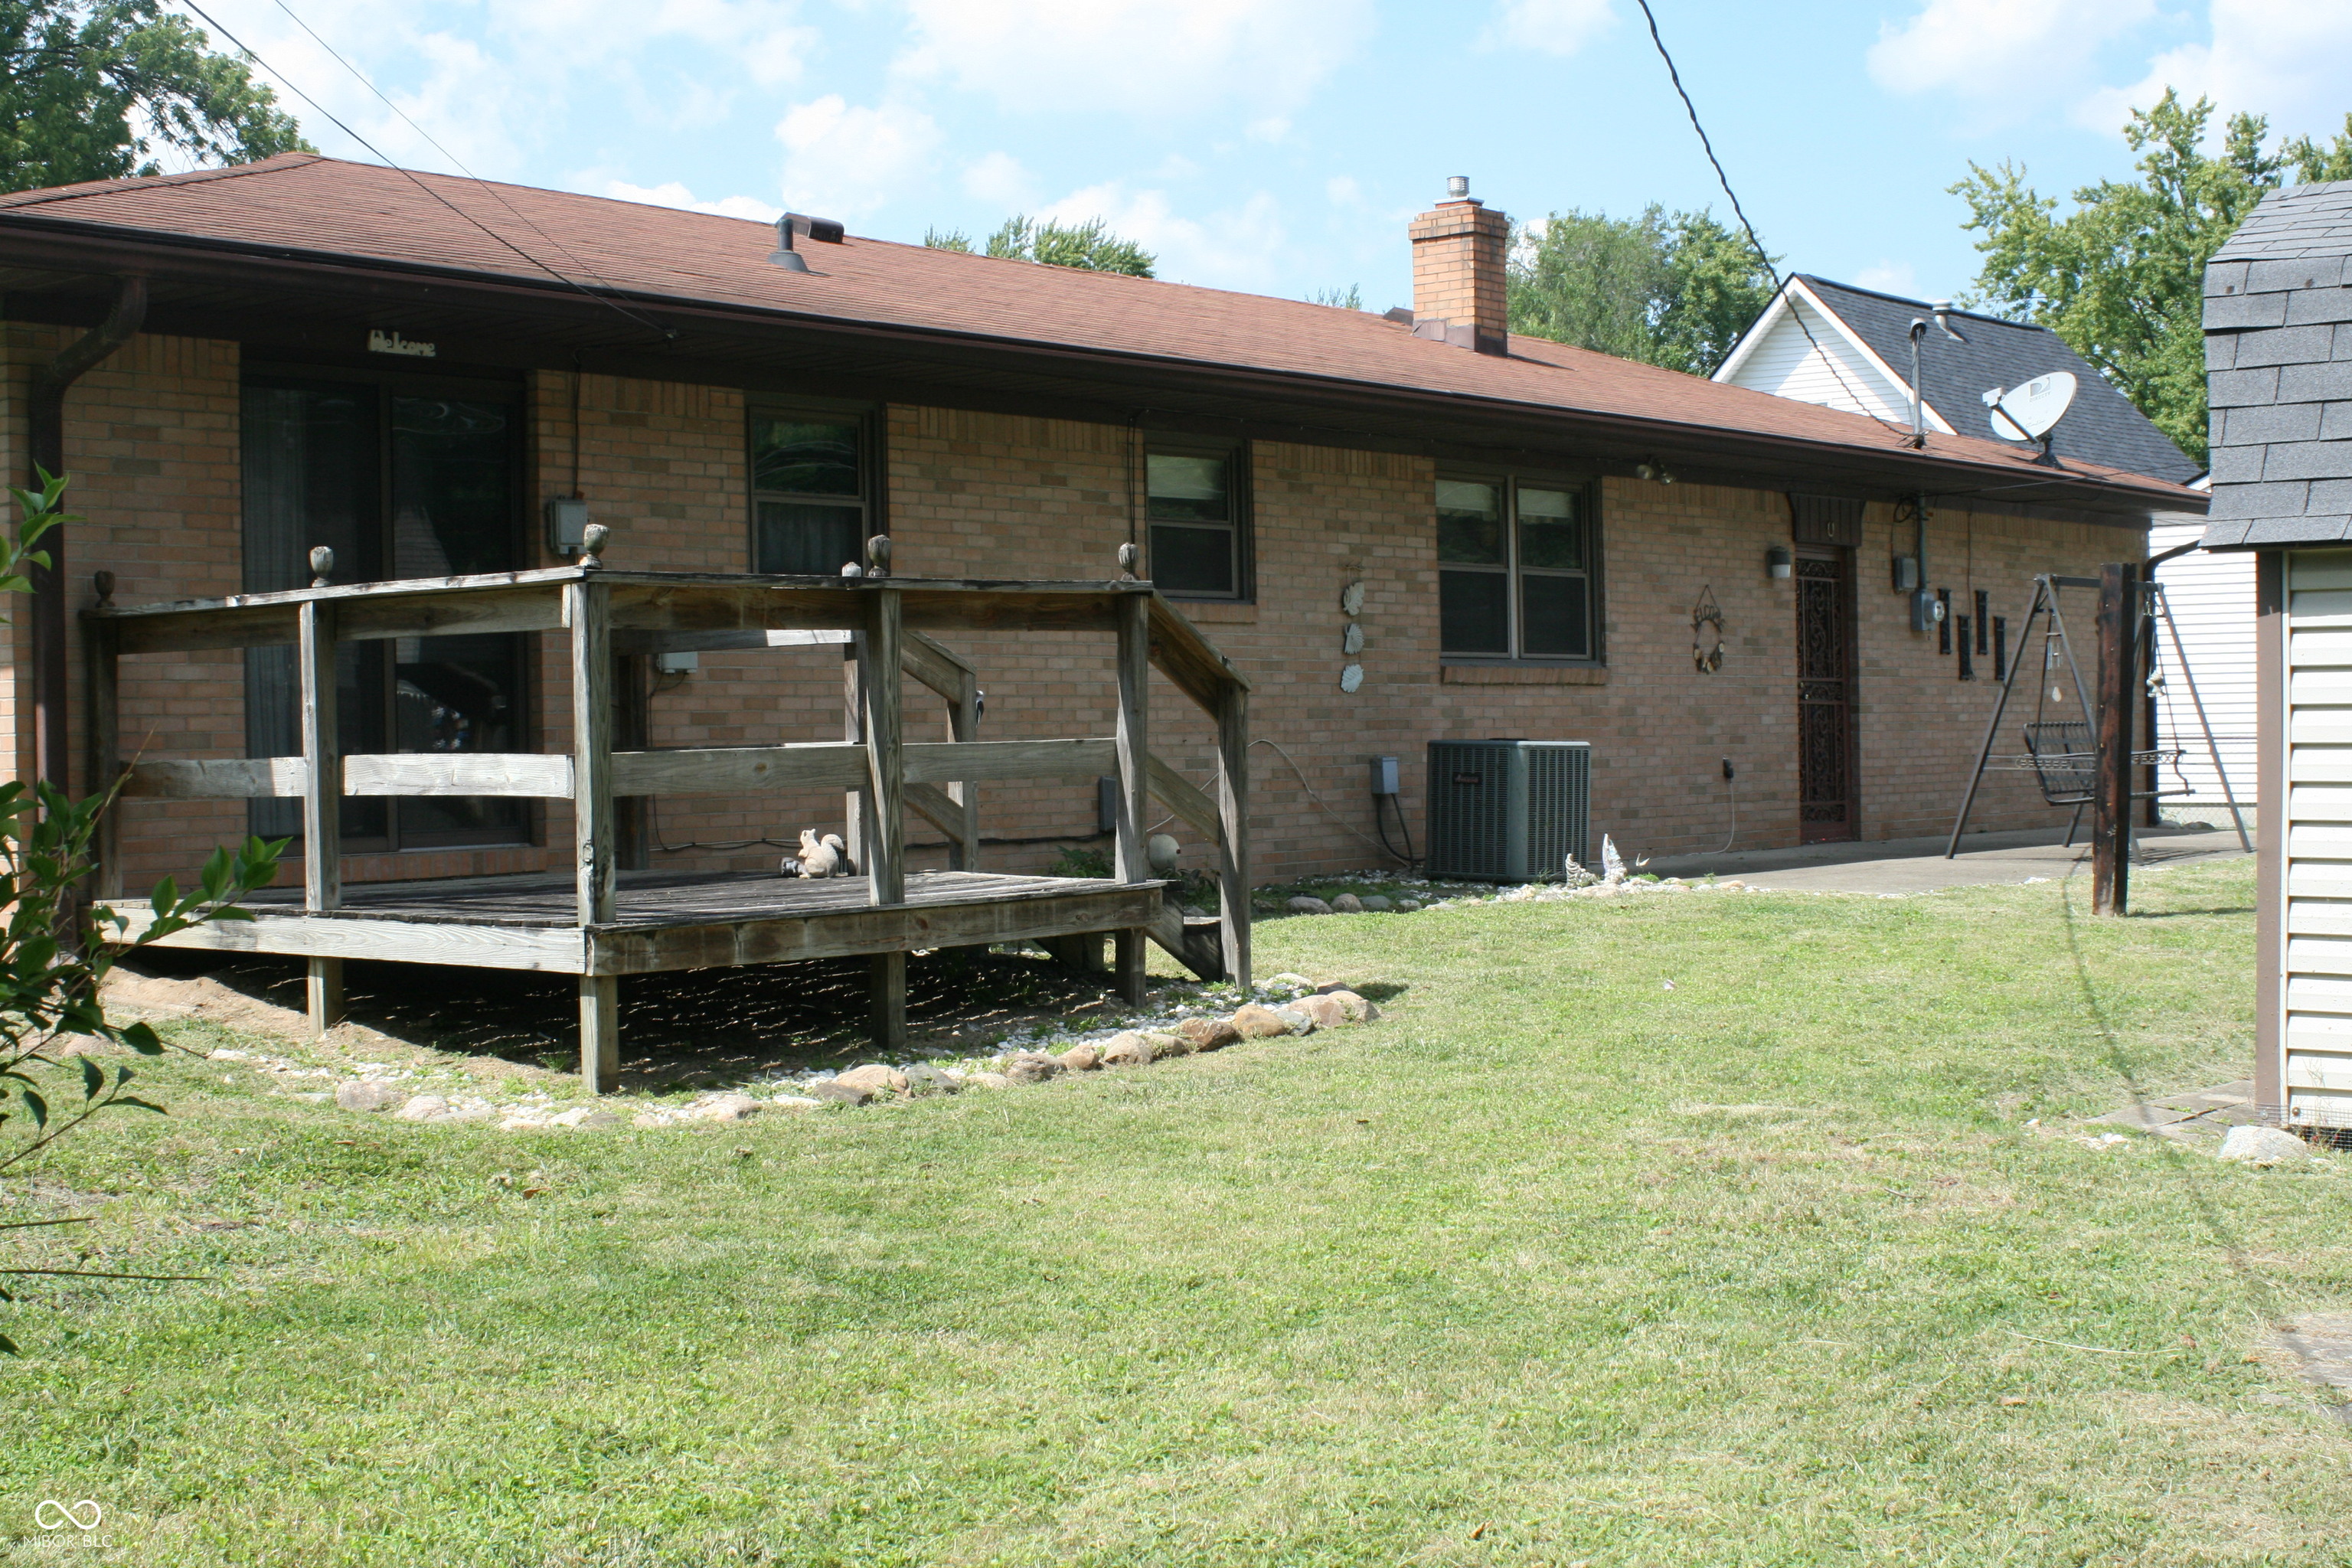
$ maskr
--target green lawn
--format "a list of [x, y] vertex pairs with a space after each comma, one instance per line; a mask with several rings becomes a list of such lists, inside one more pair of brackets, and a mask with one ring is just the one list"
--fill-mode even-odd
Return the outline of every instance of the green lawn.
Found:
[[[2143, 1140], [2097, 1150], [2067, 1123], [2126, 1098], [2242, 1077], [2250, 1053], [2252, 870], [2242, 862], [2143, 875], [2135, 919], [2092, 922], [2080, 881], [1894, 900], [1702, 893], [1262, 923], [1259, 966], [1397, 986], [1381, 1024], [1024, 1089], [702, 1130], [522, 1134], [400, 1123], [295, 1101], [219, 1063], [166, 1062], [150, 1074], [169, 1120], [121, 1118], [63, 1147], [41, 1175], [47, 1204], [99, 1194], [96, 1266], [203, 1274], [215, 1282], [46, 1289], [6, 1318], [29, 1354], [1, 1371], [0, 1554], [19, 1563], [453, 1564], [2339, 1563], [2352, 1559], [2352, 1427], [2260, 1350], [2269, 1320], [2347, 1304], [2352, 1156], [2261, 1173]], [[100, 1538], [33, 1528], [40, 1498], [100, 1500]]]

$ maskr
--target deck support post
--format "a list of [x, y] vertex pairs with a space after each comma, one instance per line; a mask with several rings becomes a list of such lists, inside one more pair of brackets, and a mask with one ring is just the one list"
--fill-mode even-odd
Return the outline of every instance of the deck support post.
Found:
[[1251, 894], [1248, 847], [1248, 724], [1246, 688], [1229, 683], [1219, 694], [1215, 709], [1218, 735], [1217, 805], [1223, 831], [1220, 850], [1220, 935], [1225, 979], [1246, 989], [1250, 984]]
[[872, 1043], [877, 1050], [887, 1053], [902, 1052], [906, 1045], [907, 953], [895, 951], [870, 954], [868, 960], [869, 1025]]
[[[573, 735], [576, 922], [583, 928], [609, 923], [614, 920], [617, 862], [612, 754], [614, 721], [609, 587], [592, 577], [564, 584], [564, 618], [571, 631]], [[613, 1088], [618, 1067], [617, 978], [606, 975], [582, 977], [581, 1076], [589, 1093], [603, 1093]]]
[[[1118, 715], [1116, 734], [1119, 797], [1115, 830], [1115, 869], [1119, 881], [1130, 884], [1152, 879], [1146, 833], [1150, 821], [1150, 595], [1136, 592], [1117, 599], [1117, 655]], [[1131, 1005], [1139, 1005], [1144, 998], [1146, 931], [1140, 930], [1121, 930], [1114, 934], [1116, 981], [1120, 998]]]
[[611, 975], [583, 975], [579, 978], [582, 1088], [592, 1096], [616, 1089], [619, 1068], [618, 976]]
[[[335, 607], [314, 601], [301, 605], [298, 623], [298, 653], [304, 780], [302, 819], [305, 847], [305, 911], [312, 914], [333, 910], [341, 905], [340, 805], [343, 791], [337, 700]], [[307, 961], [306, 1009], [310, 1033], [320, 1036], [341, 1021], [344, 1011], [343, 960], [315, 956]]]
[[[904, 858], [903, 638], [903, 595], [894, 587], [872, 589], [866, 606], [861, 702], [867, 761], [866, 870], [870, 904], [900, 905], [906, 901]], [[871, 965], [872, 1030], [876, 1046], [887, 1051], [905, 1045], [906, 954], [896, 952], [875, 954]]]
[[1143, 929], [1121, 929], [1113, 932], [1115, 984], [1121, 1001], [1130, 1006], [1139, 1006], [1145, 1002], [1147, 981], [1147, 938]]

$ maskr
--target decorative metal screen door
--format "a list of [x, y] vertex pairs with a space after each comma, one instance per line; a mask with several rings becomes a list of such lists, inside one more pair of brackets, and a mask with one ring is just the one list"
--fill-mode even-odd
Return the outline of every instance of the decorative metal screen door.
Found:
[[1800, 548], [1795, 564], [1801, 843], [1845, 841], [1855, 837], [1857, 811], [1853, 739], [1853, 591], [1846, 551], [1834, 548]]

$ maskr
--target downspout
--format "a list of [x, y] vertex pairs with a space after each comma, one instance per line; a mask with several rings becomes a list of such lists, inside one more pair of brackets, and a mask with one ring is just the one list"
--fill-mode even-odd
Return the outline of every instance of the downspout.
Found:
[[[65, 527], [53, 527], [39, 543], [50, 564], [32, 567], [31, 648], [36, 778], [62, 791], [69, 788]], [[141, 329], [148, 302], [147, 280], [142, 276], [120, 278], [112, 308], [102, 323], [59, 353], [48, 364], [34, 368], [28, 409], [29, 488], [40, 489], [42, 469], [53, 475], [64, 472], [64, 398], [71, 384], [118, 350]]]

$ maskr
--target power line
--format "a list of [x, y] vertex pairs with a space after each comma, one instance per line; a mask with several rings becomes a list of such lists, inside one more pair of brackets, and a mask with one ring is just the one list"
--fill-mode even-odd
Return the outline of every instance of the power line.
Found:
[[180, 0], [187, 8], [227, 40], [256, 65], [276, 79], [288, 89], [376, 158], [388, 169], [402, 175], [426, 195], [508, 250], [556, 280], [606, 306], [631, 321], [667, 339], [676, 337], [674, 331], [592, 289], [527, 251], [504, 236], [500, 235], [451, 202], [412, 172], [397, 164], [365, 138], [312, 98], [282, 71], [271, 66], [253, 49], [192, 0]]
[[1667, 69], [1674, 87], [1744, 234], [1772, 282], [1777, 296], [1787, 299], [1790, 316], [1843, 390], [1853, 400], [1858, 410], [1907, 441], [1912, 435], [1872, 411], [1867, 402], [1846, 378], [1835, 357], [1824, 349], [1805, 321], [1802, 309], [1783, 280], [1747, 216], [1697, 114], [1693, 100], [1682, 82], [1677, 68], [1663, 39], [1649, 0], [1638, 0], [1654, 46]]
[[481, 178], [389, 97], [370, 78], [327, 41], [283, 0], [274, 0], [279, 9], [414, 131], [527, 227], [563, 255], [565, 259], [609, 289], [614, 287], [610, 280], [508, 201], [497, 188]]

